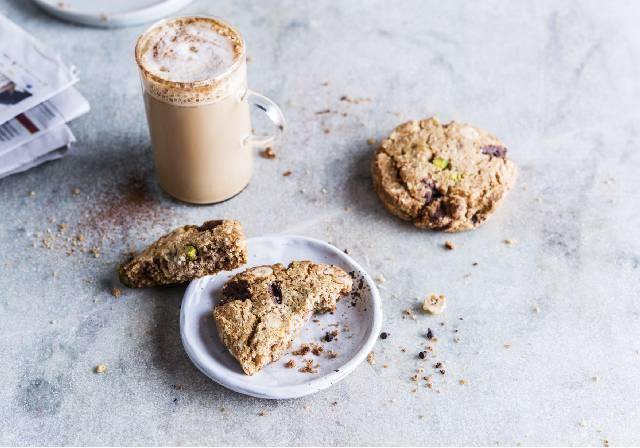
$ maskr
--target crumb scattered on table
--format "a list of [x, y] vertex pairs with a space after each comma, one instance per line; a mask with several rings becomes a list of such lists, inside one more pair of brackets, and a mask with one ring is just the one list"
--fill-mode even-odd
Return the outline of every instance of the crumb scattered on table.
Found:
[[271, 147], [268, 147], [261, 151], [260, 150], [260, 154], [263, 158], [268, 159], [274, 159], [276, 158], [276, 154]]
[[95, 373], [101, 374], [106, 372], [107, 371], [107, 367], [106, 365], [101, 363], [102, 364], [98, 364], [94, 369]]
[[443, 243], [444, 247], [449, 250], [453, 250], [456, 248], [455, 244], [451, 241], [448, 240]]
[[120, 288], [114, 287], [111, 291], [112, 296], [118, 298], [122, 295], [122, 292]]
[[367, 356], [366, 361], [371, 365], [375, 365], [375, 356], [374, 352], [370, 352]]

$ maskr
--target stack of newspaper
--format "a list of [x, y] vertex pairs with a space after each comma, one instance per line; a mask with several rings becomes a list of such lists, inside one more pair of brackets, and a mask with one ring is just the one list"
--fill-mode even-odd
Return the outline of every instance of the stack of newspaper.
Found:
[[0, 15], [0, 178], [29, 169], [44, 162], [60, 158], [67, 154], [70, 144], [76, 140], [66, 123], [89, 111], [89, 103], [72, 85], [78, 81], [75, 68], [65, 64], [56, 53], [34, 38], [4, 16]]

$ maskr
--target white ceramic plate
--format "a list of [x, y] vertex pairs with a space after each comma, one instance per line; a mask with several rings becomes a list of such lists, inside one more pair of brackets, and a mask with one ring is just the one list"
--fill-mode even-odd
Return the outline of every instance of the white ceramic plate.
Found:
[[[194, 280], [188, 287], [182, 302], [180, 321], [182, 342], [190, 359], [203, 373], [216, 382], [234, 391], [260, 398], [283, 399], [299, 397], [320, 391], [343, 379], [361, 363], [372, 349], [380, 332], [382, 319], [381, 301], [378, 290], [369, 275], [350, 257], [335, 247], [319, 240], [298, 236], [275, 235], [248, 239], [249, 262], [238, 270]], [[279, 263], [286, 265], [295, 260], [308, 260], [336, 265], [355, 275], [354, 290], [360, 291], [359, 297], [347, 296], [340, 299], [335, 314], [317, 314], [303, 328], [301, 333], [292, 346], [292, 351], [305, 342], [319, 342], [328, 330], [339, 328], [339, 336], [332, 342], [323, 342], [325, 352], [319, 356], [314, 356], [310, 353], [303, 358], [310, 358], [319, 364], [318, 373], [313, 374], [298, 372], [303, 357], [286, 355], [253, 376], [244, 375], [239, 365], [220, 341], [212, 315], [213, 306], [220, 299], [222, 286], [234, 274], [254, 266]], [[296, 368], [286, 369], [283, 364], [292, 357], [298, 362]], [[329, 349], [340, 354], [331, 360], [325, 355]], [[356, 289], [361, 280], [361, 287]]]
[[86, 25], [101, 27], [119, 27], [133, 25], [157, 20], [174, 13], [189, 4], [193, 0], [32, 0], [37, 4], [51, 14], [62, 19]]

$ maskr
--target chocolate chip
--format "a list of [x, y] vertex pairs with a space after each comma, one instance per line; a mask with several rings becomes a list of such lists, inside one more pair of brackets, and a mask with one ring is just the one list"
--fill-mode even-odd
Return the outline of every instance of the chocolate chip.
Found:
[[278, 304], [282, 304], [282, 298], [283, 298], [280, 284], [277, 282], [275, 282], [271, 284], [271, 292], [274, 297], [276, 303]]
[[481, 153], [489, 155], [495, 157], [499, 157], [503, 158], [505, 157], [507, 152], [507, 148], [497, 145], [486, 145], [481, 148]]
[[422, 182], [425, 186], [425, 194], [424, 192], [425, 205], [430, 204], [434, 200], [442, 196], [440, 192], [436, 187], [436, 185], [434, 181], [430, 179], [423, 179]]
[[418, 353], [418, 357], [421, 359], [425, 359], [427, 354], [426, 353], [425, 351], [422, 351]]
[[426, 338], [430, 340], [433, 339], [434, 335], [431, 329], [429, 327], [428, 330], [426, 334]]
[[207, 221], [197, 228], [198, 232], [199, 231], [211, 230], [223, 224], [223, 220], [209, 220], [211, 221]]
[[235, 280], [224, 285], [223, 290], [223, 295], [228, 298], [237, 299], [249, 299], [251, 295], [249, 284], [248, 280]]
[[380, 335], [380, 338], [384, 340], [384, 339], [388, 339], [386, 338], [390, 335], [386, 332], [382, 332]]
[[327, 332], [326, 333], [323, 339], [327, 342], [331, 342], [334, 338], [334, 337], [331, 333]]

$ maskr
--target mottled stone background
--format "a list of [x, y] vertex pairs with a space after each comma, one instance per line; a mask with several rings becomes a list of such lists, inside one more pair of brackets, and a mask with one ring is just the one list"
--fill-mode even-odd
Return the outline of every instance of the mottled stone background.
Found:
[[[250, 84], [281, 103], [291, 128], [276, 160], [256, 159], [256, 175], [245, 193], [224, 204], [195, 207], [175, 202], [156, 186], [133, 54], [133, 42], [144, 26], [109, 31], [80, 27], [54, 20], [25, 0], [0, 0], [0, 11], [55, 48], [80, 69], [79, 89], [91, 101], [92, 111], [71, 125], [79, 141], [73, 156], [0, 181], [0, 444], [373, 444], [537, 444], [603, 445], [640, 444], [640, 206], [639, 147], [640, 41], [638, 1], [560, 1], [195, 1], [186, 12], [218, 14], [239, 27], [248, 42]], [[179, 340], [178, 313], [183, 287], [124, 292], [121, 298], [111, 296], [115, 266], [129, 248], [138, 248], [171, 227], [218, 217], [240, 218], [250, 236], [286, 231], [324, 239], [348, 250], [376, 276], [383, 274], [384, 328], [392, 336], [376, 345], [376, 365], [363, 364], [346, 380], [328, 390], [303, 399], [273, 402], [236, 395], [205, 378], [188, 360]], [[369, 165], [372, 149], [366, 139], [382, 137], [403, 120], [433, 115], [478, 124], [502, 137], [520, 168], [519, 183], [498, 213], [480, 229], [453, 236], [419, 231], [387, 214], [372, 192]], [[437, 335], [437, 360], [445, 363], [448, 373], [434, 377], [434, 391], [409, 381], [417, 366], [432, 366], [415, 358], [429, 326]], [[441, 318], [402, 319], [402, 312], [430, 292], [446, 293], [450, 306]], [[66, 254], [73, 244], [64, 238], [82, 233], [88, 253]], [[357, 105], [339, 101], [342, 94], [373, 101]], [[98, 362], [109, 366], [106, 374], [92, 373]], [[441, 245], [448, 238], [459, 247], [447, 252]], [[315, 112], [329, 108], [340, 113], [317, 116]], [[69, 224], [61, 234], [57, 224]]]

